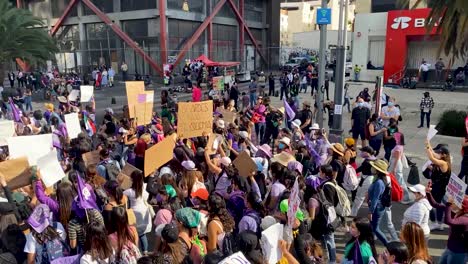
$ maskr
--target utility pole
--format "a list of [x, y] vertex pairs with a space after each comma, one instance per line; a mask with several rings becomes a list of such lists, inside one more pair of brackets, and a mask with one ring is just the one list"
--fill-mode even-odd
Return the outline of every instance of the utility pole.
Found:
[[336, 51], [337, 60], [335, 74], [335, 94], [334, 98], [335, 108], [333, 120], [333, 126], [329, 133], [332, 134], [336, 137], [333, 141], [338, 142], [342, 142], [341, 138], [343, 133], [342, 122], [342, 107], [344, 99], [344, 95], [343, 93], [345, 81], [346, 54], [347, 28], [347, 22], [348, 0], [340, 0], [340, 12], [338, 35], [338, 41]]
[[[323, 128], [323, 92], [322, 88], [324, 87], [325, 82], [324, 78], [325, 74], [326, 58], [326, 54], [327, 24], [320, 24], [320, 40], [319, 53], [318, 86], [318, 91], [316, 95], [316, 103], [318, 110], [316, 118], [316, 123], [318, 123], [320, 128]], [[327, 8], [327, 0], [322, 0], [321, 8]]]

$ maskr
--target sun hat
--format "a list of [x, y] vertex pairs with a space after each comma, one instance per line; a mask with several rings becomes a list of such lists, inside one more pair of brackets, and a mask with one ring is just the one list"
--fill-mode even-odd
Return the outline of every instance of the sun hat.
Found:
[[183, 224], [186, 228], [194, 228], [198, 227], [201, 218], [200, 213], [200, 212], [191, 208], [187, 207], [185, 207], [177, 210], [175, 215], [177, 220]]
[[344, 149], [343, 145], [339, 143], [336, 143], [332, 145], [331, 148], [333, 151], [341, 156], [344, 156]]
[[291, 125], [294, 127], [299, 128], [300, 128], [300, 127], [302, 123], [299, 119], [295, 119], [297, 120], [292, 121]]
[[220, 160], [221, 164], [225, 166], [229, 166], [232, 162], [230, 158], [228, 157], [222, 157]]
[[303, 105], [310, 107], [311, 105], [310, 101], [306, 100], [303, 102]]
[[240, 131], [239, 134], [240, 137], [244, 139], [248, 138], [248, 132], [244, 131]]
[[277, 111], [284, 115], [285, 111], [285, 108], [283, 107], [281, 107], [277, 109]]
[[290, 161], [288, 164], [288, 170], [294, 171], [298, 171], [301, 175], [303, 170], [303, 166], [300, 162], [296, 161]]
[[110, 113], [112, 116], [114, 113], [114, 112], [112, 108], [109, 107], [105, 109], [105, 112]]
[[319, 123], [315, 123], [311, 126], [310, 130], [319, 130], [320, 128], [318, 124]]
[[296, 160], [295, 159], [292, 155], [288, 153], [283, 151], [284, 152], [279, 153], [274, 156], [273, 157], [271, 161], [274, 162], [276, 162], [284, 166], [285, 167], [287, 167], [289, 162], [292, 161]]
[[287, 137], [284, 137], [280, 139], [279, 142], [283, 143], [288, 146], [290, 146], [291, 140], [291, 139]]
[[[281, 201], [280, 205], [280, 209], [281, 213], [285, 213], [286, 214], [288, 210], [288, 199], [285, 199]], [[300, 220], [298, 221], [303, 221], [304, 219], [304, 215], [303, 213], [299, 208], [296, 213], [296, 219]]]
[[38, 233], [42, 233], [50, 224], [50, 218], [51, 214], [50, 210], [48, 206], [44, 204], [38, 204], [34, 209], [34, 210], [28, 219], [28, 224]]
[[260, 227], [264, 230], [268, 229], [269, 227], [275, 224], [276, 224], [276, 220], [273, 216], [267, 215], [261, 221]]
[[172, 185], [167, 184], [166, 186], [165, 184], [165, 188], [166, 192], [170, 198], [172, 198], [176, 197], [177, 194], [176, 191]]
[[216, 127], [223, 129], [225, 128], [225, 124], [224, 120], [220, 119], [216, 121]]
[[156, 214], [154, 222], [154, 224], [156, 227], [160, 225], [165, 224], [171, 223], [173, 216], [171, 211], [167, 209], [160, 209]]
[[381, 159], [377, 159], [379, 160], [371, 161], [370, 160], [370, 165], [375, 169], [380, 172], [383, 173], [387, 174], [388, 172], [388, 166], [387, 162]]
[[51, 103], [45, 103], [44, 105], [46, 109], [50, 111], [54, 111], [54, 105]]
[[60, 103], [68, 103], [68, 101], [66, 97], [62, 96], [58, 96], [57, 98]]
[[170, 174], [168, 175], [174, 176], [174, 172], [167, 166], [163, 167], [162, 167], [159, 172], [159, 177], [160, 177], [165, 174]]
[[355, 144], [355, 140], [352, 138], [349, 137], [345, 139], [345, 145], [349, 147], [354, 146]]
[[264, 144], [262, 145], [257, 147], [258, 150], [256, 154], [257, 154], [258, 157], [259, 153], [258, 151], [260, 151], [264, 154], [269, 158], [273, 157], [272, 156], [272, 153], [271, 148], [268, 144]]
[[414, 193], [418, 193], [425, 197], [426, 195], [426, 188], [425, 186], [421, 184], [419, 184], [412, 186], [408, 187], [409, 190]]
[[173, 243], [177, 241], [179, 236], [179, 231], [176, 225], [175, 225], [171, 223], [167, 223], [169, 224], [165, 224], [165, 225], [161, 232], [161, 236], [165, 242], [166, 241], [168, 243]]
[[198, 198], [202, 200], [207, 201], [209, 197], [209, 195], [208, 191], [204, 188], [200, 188], [196, 191], [191, 193], [191, 197], [194, 198]]
[[195, 170], [195, 163], [193, 161], [189, 160], [186, 160], [182, 162], [181, 165], [187, 170]]

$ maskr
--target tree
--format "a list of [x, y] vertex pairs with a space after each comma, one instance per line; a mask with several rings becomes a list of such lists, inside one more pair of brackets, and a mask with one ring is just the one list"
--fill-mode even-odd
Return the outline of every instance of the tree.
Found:
[[[468, 54], [468, 0], [417, 0], [412, 8], [416, 8], [422, 1], [430, 2], [431, 11], [428, 18], [429, 23], [426, 26], [429, 33], [437, 22], [437, 32], [440, 33], [440, 40], [439, 54], [443, 51], [447, 55], [451, 55], [456, 58], [465, 58]], [[404, 1], [409, 2], [409, 0], [405, 0]]]
[[49, 36], [46, 30], [46, 26], [41, 19], [34, 16], [29, 10], [23, 9], [18, 9], [12, 6], [9, 0], [0, 0], [0, 81], [1, 86], [5, 78], [5, 63], [10, 62], [18, 58], [28, 63], [34, 63], [44, 61], [52, 58], [58, 49], [53, 38]]

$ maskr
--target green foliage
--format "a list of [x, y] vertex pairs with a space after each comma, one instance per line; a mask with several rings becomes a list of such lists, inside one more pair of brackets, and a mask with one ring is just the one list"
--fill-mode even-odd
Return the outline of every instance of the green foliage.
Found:
[[58, 49], [53, 38], [49, 36], [45, 25], [40, 18], [34, 17], [30, 11], [25, 9], [18, 9], [12, 6], [8, 0], [0, 0], [0, 63], [4, 63], [19, 58], [30, 63], [47, 60], [53, 58], [54, 54]]
[[449, 136], [461, 137], [465, 137], [466, 133], [465, 123], [465, 119], [467, 115], [467, 112], [463, 111], [451, 110], [447, 110], [442, 114], [436, 127], [439, 132], [438, 134]]

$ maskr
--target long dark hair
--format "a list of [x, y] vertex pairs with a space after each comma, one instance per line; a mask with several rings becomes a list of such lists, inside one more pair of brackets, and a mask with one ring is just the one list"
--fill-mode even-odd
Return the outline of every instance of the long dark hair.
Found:
[[[374, 257], [378, 256], [375, 247], [374, 235], [372, 229], [370, 222], [367, 218], [361, 217], [356, 217], [353, 221], [356, 226], [356, 227], [360, 234], [358, 238], [357, 239], [361, 245], [363, 242], [367, 242], [370, 246]], [[354, 248], [357, 244], [354, 244], [352, 249], [351, 249], [346, 257], [349, 260], [354, 258], [354, 252], [355, 252]], [[356, 238], [352, 237], [347, 243], [346, 245], [353, 244], [356, 240]]]
[[111, 180], [107, 182], [106, 182], [104, 186], [104, 188], [109, 195], [113, 197], [116, 201], [117, 205], [122, 204], [123, 202], [123, 191], [119, 184], [116, 180]]
[[86, 227], [86, 238], [84, 246], [84, 251], [90, 254], [93, 260], [105, 260], [113, 255], [113, 250], [107, 236], [107, 232], [104, 225], [98, 221], [92, 220]]
[[209, 196], [209, 202], [208, 200], [209, 208], [209, 221], [212, 221], [215, 217], [219, 218], [225, 232], [231, 232], [234, 230], [235, 224], [233, 217], [231, 216], [226, 208], [226, 204], [223, 198], [217, 194], [213, 194]]
[[394, 262], [403, 264], [408, 263], [409, 256], [409, 252], [407, 246], [403, 243], [399, 241], [393, 241], [388, 243], [386, 247], [389, 254], [395, 256], [395, 258]]
[[120, 256], [120, 252], [122, 251], [124, 245], [129, 241], [133, 243], [136, 239], [134, 235], [130, 230], [127, 215], [126, 209], [123, 207], [114, 207], [112, 210], [111, 217], [112, 223], [114, 223], [115, 228], [117, 236], [117, 246], [118, 244], [117, 252], [116, 256]]
[[72, 206], [76, 193], [73, 186], [70, 182], [61, 182], [58, 186], [56, 193], [56, 196], [58, 201], [59, 207], [59, 218], [61, 223], [66, 227], [68, 223], [71, 218], [72, 210]]
[[247, 195], [247, 201], [248, 203], [254, 211], [258, 212], [261, 218], [265, 217], [267, 214], [267, 213], [260, 199], [260, 201], [257, 193], [253, 191], [250, 191]]
[[132, 184], [131, 188], [135, 191], [135, 195], [137, 198], [142, 196], [143, 192], [143, 185], [144, 177], [142, 172], [136, 170], [132, 172], [130, 176], [132, 180]]

